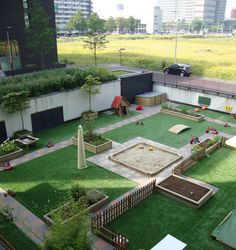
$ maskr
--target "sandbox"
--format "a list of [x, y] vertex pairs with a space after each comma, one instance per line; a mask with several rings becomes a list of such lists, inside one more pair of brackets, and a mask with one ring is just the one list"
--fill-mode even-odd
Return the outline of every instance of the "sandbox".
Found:
[[165, 149], [145, 143], [141, 142], [112, 155], [109, 159], [124, 166], [138, 171], [144, 174], [152, 176], [157, 174], [165, 168], [182, 158], [182, 155], [176, 153], [169, 150]]
[[211, 197], [213, 193], [213, 189], [192, 182], [182, 177], [174, 175], [171, 175], [158, 184], [157, 185], [157, 191], [167, 196], [171, 197], [188, 205], [195, 208], [199, 208], [202, 205]]

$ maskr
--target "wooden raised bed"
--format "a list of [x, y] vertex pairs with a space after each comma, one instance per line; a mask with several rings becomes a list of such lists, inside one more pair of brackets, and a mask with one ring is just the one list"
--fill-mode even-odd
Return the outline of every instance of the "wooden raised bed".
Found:
[[182, 177], [174, 175], [171, 175], [158, 184], [156, 190], [161, 193], [167, 196], [175, 199], [194, 208], [198, 208], [204, 204], [212, 195], [213, 194], [213, 190], [187, 180]]
[[204, 116], [200, 114], [199, 114], [196, 116], [195, 116], [188, 114], [182, 113], [181, 111], [177, 111], [161, 108], [160, 111], [162, 113], [164, 113], [176, 116], [187, 119], [199, 122], [204, 120]]
[[[99, 210], [103, 207], [109, 203], [109, 197], [106, 195], [103, 199], [92, 205], [87, 208], [87, 209], [89, 213], [93, 213]], [[54, 224], [53, 218], [53, 214], [57, 213], [56, 212], [69, 205], [69, 202], [58, 208], [48, 213], [43, 216], [43, 219], [46, 224], [50, 226], [50, 225]], [[63, 222], [65, 223], [68, 219]]]
[[94, 120], [98, 118], [98, 113], [96, 112], [90, 112], [92, 113], [88, 113], [82, 114], [82, 118], [85, 120]]
[[211, 140], [209, 139], [207, 139], [203, 141], [198, 144], [203, 147], [205, 150], [205, 154], [210, 154], [218, 148], [220, 148], [222, 144], [221, 141], [219, 141], [212, 145], [210, 145], [207, 143]]
[[[107, 139], [107, 142], [106, 142], [102, 144], [97, 146], [90, 144], [86, 142], [84, 142], [84, 145], [86, 150], [95, 154], [98, 154], [103, 152], [112, 148], [112, 141]], [[77, 146], [77, 138], [75, 137], [72, 138], [72, 143]]]
[[1, 156], [0, 157], [0, 163], [6, 162], [21, 156], [22, 154], [23, 156], [23, 149], [19, 148], [18, 149], [18, 150], [8, 154]]

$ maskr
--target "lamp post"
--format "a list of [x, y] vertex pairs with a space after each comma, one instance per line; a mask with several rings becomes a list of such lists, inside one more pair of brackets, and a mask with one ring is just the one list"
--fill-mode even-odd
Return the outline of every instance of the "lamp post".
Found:
[[125, 51], [125, 48], [121, 48], [117, 51], [120, 53], [120, 65], [124, 64], [123, 63], [122, 51]]
[[176, 28], [175, 44], [174, 59], [174, 64], [176, 64], [177, 51], [178, 39], [178, 19], [177, 15], [178, 5], [178, 0], [176, 0], [175, 3], [175, 13], [176, 25], [175, 29]]
[[12, 75], [12, 77], [14, 77], [14, 73], [13, 62], [12, 53], [12, 49], [10, 39], [9, 32], [11, 28], [12, 27], [7, 27], [6, 31], [7, 39], [8, 47], [8, 51], [10, 59], [10, 64]]

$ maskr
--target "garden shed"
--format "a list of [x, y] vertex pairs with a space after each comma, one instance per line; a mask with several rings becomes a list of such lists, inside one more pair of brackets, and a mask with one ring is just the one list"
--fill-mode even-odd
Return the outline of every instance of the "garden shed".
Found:
[[115, 113], [119, 115], [120, 116], [124, 116], [129, 114], [129, 107], [131, 106], [129, 102], [127, 101], [125, 97], [121, 96], [115, 96], [115, 97], [112, 103], [112, 108], [116, 109], [115, 110]]

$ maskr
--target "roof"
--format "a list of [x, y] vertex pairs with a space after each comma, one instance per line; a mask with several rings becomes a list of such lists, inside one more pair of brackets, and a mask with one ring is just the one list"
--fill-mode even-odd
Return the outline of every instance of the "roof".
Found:
[[113, 100], [111, 107], [117, 109], [121, 103], [122, 100], [126, 102], [129, 107], [130, 105], [126, 99], [122, 96], [115, 96], [115, 98]]

